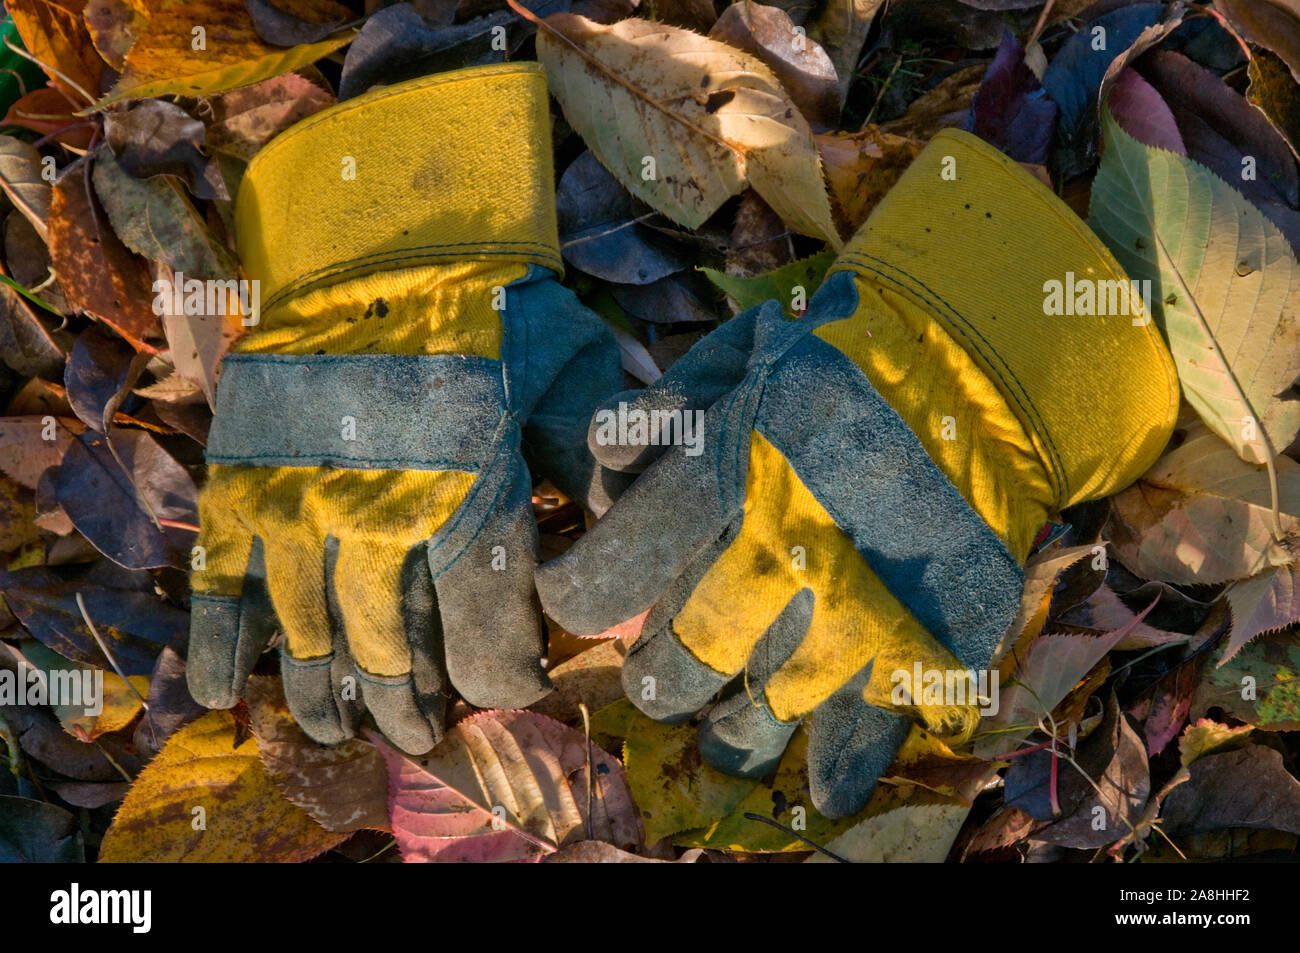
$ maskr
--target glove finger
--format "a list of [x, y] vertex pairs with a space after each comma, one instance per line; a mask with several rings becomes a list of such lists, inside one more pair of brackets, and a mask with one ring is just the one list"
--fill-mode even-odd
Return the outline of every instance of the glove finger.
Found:
[[803, 589], [794, 596], [755, 646], [746, 667], [744, 680], [738, 690], [711, 710], [699, 730], [699, 746], [704, 760], [726, 773], [747, 777], [761, 776], [776, 766], [799, 723], [798, 719], [783, 721], [775, 716], [766, 701], [765, 686], [769, 679], [793, 654], [804, 637], [813, 614], [814, 597], [811, 590]]
[[[247, 678], [275, 632], [276, 621], [267, 590], [262, 538], [245, 536], [247, 558], [239, 592], [227, 593], [208, 591], [194, 593], [191, 603], [190, 639], [186, 669], [189, 691], [195, 700], [208, 708], [227, 709], [237, 704]], [[228, 538], [222, 549], [238, 549]]]
[[[531, 505], [531, 487], [524, 467], [510, 464], [494, 476], [501, 485], [489, 484], [472, 500], [467, 507], [490, 506], [491, 516], [469, 540], [437, 539], [430, 544], [427, 572], [433, 575], [444, 640], [447, 668], [453, 686], [472, 706], [492, 708], [527, 708], [553, 689], [542, 663], [546, 650], [545, 628], [533, 580], [537, 557], [537, 533]], [[462, 522], [473, 522], [471, 513], [462, 516]]]
[[650, 608], [691, 563], [700, 550], [719, 537], [734, 514], [722, 502], [715, 456], [709, 453], [690, 456], [680, 446], [657, 461], [583, 537], [563, 555], [539, 567], [536, 574], [537, 589], [546, 612], [568, 631], [578, 635], [595, 635]]
[[625, 658], [621, 676], [626, 696], [646, 715], [660, 722], [679, 723], [688, 720], [711, 700], [734, 676], [734, 672], [722, 673], [703, 663], [683, 645], [673, 630], [672, 621], [687, 602], [701, 580], [733, 540], [741, 522], [735, 519], [722, 535], [699, 552], [683, 574], [676, 579], [651, 611], [642, 628], [642, 634], [634, 643]]
[[[412, 547], [381, 534], [348, 534], [338, 540], [337, 557], [328, 576], [328, 585], [337, 604], [339, 621], [361, 685], [362, 700], [382, 733], [395, 745], [409, 754], [421, 754], [433, 747], [442, 730], [440, 710], [436, 726], [418, 704], [412, 676], [412, 646], [408, 638], [408, 624], [427, 623], [434, 604], [428, 593], [408, 590], [411, 581], [408, 563], [423, 556], [423, 544]], [[432, 659], [424, 659], [427, 667], [434, 664]]]
[[[626, 472], [641, 472], [666, 452], [668, 444], [650, 442], [665, 420], [682, 425], [692, 424], [719, 399], [736, 387], [745, 376], [753, 346], [758, 315], [766, 306], [760, 305], [728, 321], [696, 343], [687, 354], [675, 361], [667, 373], [643, 390], [623, 392], [612, 397], [594, 414], [588, 432], [588, 444], [597, 461], [609, 469]], [[649, 415], [656, 411], [660, 413], [657, 426], [653, 417], [639, 418], [639, 413]], [[636, 429], [641, 418], [647, 427], [639, 438]], [[614, 434], [625, 439], [610, 440], [611, 428]], [[769, 321], [773, 317], [771, 307], [767, 307]], [[775, 305], [775, 313], [780, 314], [779, 305]]]
[[815, 709], [809, 719], [809, 745], [807, 755], [810, 791], [814, 806], [824, 817], [835, 818], [850, 816], [865, 807], [874, 792], [878, 779], [886, 771], [911, 728], [912, 720], [903, 714], [878, 707], [865, 702], [861, 694], [871, 676], [872, 665], [868, 664], [856, 677]]
[[321, 744], [336, 744], [354, 736], [357, 723], [356, 701], [358, 693], [352, 663], [337, 625], [332, 623], [326, 579], [338, 548], [335, 538], [313, 539], [303, 519], [284, 523], [278, 533], [267, 538], [266, 549], [268, 588], [285, 636], [281, 654], [281, 671], [286, 700], [295, 719], [304, 732]]

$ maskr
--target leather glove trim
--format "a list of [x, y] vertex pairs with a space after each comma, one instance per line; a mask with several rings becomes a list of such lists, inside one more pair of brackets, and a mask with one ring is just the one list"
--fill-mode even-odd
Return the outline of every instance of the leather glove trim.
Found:
[[493, 439], [506, 409], [501, 362], [492, 359], [457, 355], [322, 355], [232, 354], [225, 358], [206, 456], [208, 464], [278, 467], [336, 467], [350, 469], [452, 470], [478, 473], [494, 450]]

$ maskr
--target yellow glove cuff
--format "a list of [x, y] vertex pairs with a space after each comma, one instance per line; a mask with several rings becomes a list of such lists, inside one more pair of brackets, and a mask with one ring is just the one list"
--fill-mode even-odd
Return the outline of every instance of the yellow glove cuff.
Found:
[[542, 68], [536, 63], [513, 63], [444, 73], [368, 93], [305, 119], [271, 142], [251, 161], [236, 200], [236, 240], [249, 279], [259, 280], [263, 310], [298, 292], [379, 271], [455, 261], [478, 260], [536, 263], [560, 272], [546, 85]]
[[1132, 296], [1129, 279], [1098, 238], [1065, 204], [1012, 160], [968, 133], [947, 129], [936, 136], [877, 207], [832, 270], [853, 270], [866, 282], [921, 307], [972, 356], [985, 375], [994, 382], [1036, 447], [1058, 508], [1108, 494], [1132, 482], [1153, 463], [1169, 439], [1178, 411], [1179, 385], [1172, 359], [1139, 294]]

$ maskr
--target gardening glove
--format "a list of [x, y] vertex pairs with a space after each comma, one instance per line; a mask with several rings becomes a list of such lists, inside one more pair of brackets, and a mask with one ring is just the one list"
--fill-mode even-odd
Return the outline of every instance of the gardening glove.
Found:
[[409, 753], [422, 753], [437, 742], [451, 690], [478, 707], [526, 707], [548, 692], [542, 622], [533, 583], [537, 541], [529, 472], [520, 449], [564, 490], [599, 511], [608, 503], [601, 474], [585, 446], [586, 426], [598, 401], [621, 385], [617, 348], [603, 323], [554, 280], [560, 271], [546, 85], [537, 64], [511, 64], [442, 74], [375, 91], [315, 115], [275, 139], [251, 162], [236, 199], [236, 241], [250, 277], [261, 284], [261, 320], [224, 361], [207, 455], [209, 477], [199, 501], [201, 567], [195, 570], [188, 680], [193, 697], [212, 708], [231, 708], [277, 627], [284, 635], [280, 665], [288, 706], [305, 733], [326, 744], [353, 737], [363, 705], [389, 740]]
[[[699, 729], [700, 750], [711, 764], [734, 775], [761, 776], [773, 768], [802, 719], [810, 715], [808, 767], [813, 803], [827, 816], [849, 815], [863, 807], [915, 719], [954, 743], [968, 738], [978, 720], [974, 675], [988, 667], [1021, 599], [1024, 562], [1042, 522], [1061, 507], [1113, 493], [1154, 462], [1173, 431], [1179, 392], [1173, 363], [1139, 299], [1129, 313], [1062, 317], [1044, 313], [1050, 282], [1129, 282], [1103, 245], [1062, 202], [1008, 158], [966, 132], [944, 131], [923, 151], [848, 246], [799, 321], [784, 321], [779, 303], [769, 302], [731, 320], [701, 342], [648, 391], [615, 396], [592, 420], [589, 444], [605, 465], [645, 472], [575, 547], [537, 572], [544, 609], [569, 631], [589, 636], [652, 608], [623, 668], [627, 696], [647, 715], [665, 722], [686, 721], [722, 692]], [[703, 412], [703, 439], [663, 449], [634, 428], [639, 410], [675, 423], [673, 413]], [[910, 688], [916, 671], [953, 673], [949, 698]]]

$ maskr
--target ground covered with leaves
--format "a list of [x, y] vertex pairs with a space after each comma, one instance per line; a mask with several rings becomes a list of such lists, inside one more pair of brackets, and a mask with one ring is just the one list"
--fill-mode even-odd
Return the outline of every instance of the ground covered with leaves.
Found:
[[[1300, 836], [1300, 394], [1300, 282], [1294, 250], [1300, 246], [1300, 4], [1292, 0], [1220, 0], [1212, 4], [1011, 0], [547, 0], [530, 8], [498, 0], [9, 0], [0, 40], [0, 186], [4, 193], [0, 331], [0, 672], [78, 670], [104, 680], [104, 709], [93, 716], [33, 693], [0, 698], [0, 860], [409, 860], [1183, 860], [1294, 856]], [[811, 807], [800, 732], [772, 776], [744, 781], [703, 764], [692, 727], [655, 724], [624, 700], [618, 673], [632, 634], [583, 640], [551, 627], [550, 671], [557, 690], [527, 712], [455, 709], [446, 739], [422, 760], [402, 756], [373, 732], [331, 749], [310, 741], [288, 716], [273, 652], [263, 658], [239, 707], [210, 713], [189, 698], [185, 677], [191, 549], [219, 358], [243, 329], [235, 301], [197, 316], [152, 292], [157, 275], [235, 279], [231, 205], [247, 161], [291, 123], [380, 84], [470, 65], [536, 57], [546, 65], [553, 101], [557, 204], [567, 284], [616, 329], [630, 383], [653, 381], [710, 328], [772, 296], [797, 316], [844, 241], [940, 128], [966, 127], [1021, 163], [1088, 221], [1130, 274], [1179, 291], [1155, 303], [1182, 380], [1185, 408], [1168, 451], [1136, 485], [1044, 526], [1000, 665], [1001, 705], [960, 750], [916, 728], [862, 813], [830, 821]], [[583, 511], [543, 484], [534, 497], [545, 559], [562, 551], [587, 525]], [[652, 179], [608, 172], [650, 153], [661, 163]], [[723, 92], [707, 92], [712, 75], [741, 76]]]

